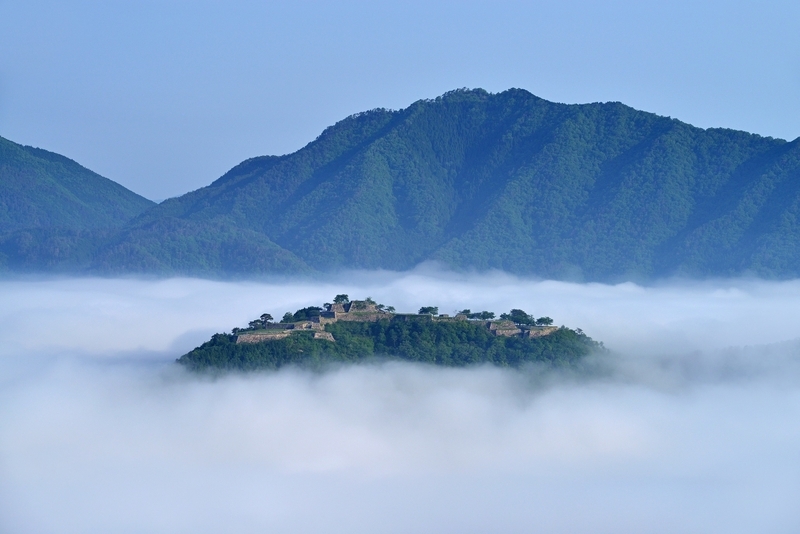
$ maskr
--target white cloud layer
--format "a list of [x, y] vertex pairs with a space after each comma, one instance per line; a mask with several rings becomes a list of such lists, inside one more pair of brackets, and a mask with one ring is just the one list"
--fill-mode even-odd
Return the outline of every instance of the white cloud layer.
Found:
[[[362, 273], [324, 282], [290, 281], [231, 283], [181, 279], [165, 280], [73, 279], [0, 282], [0, 533], [170, 532], [551, 532], [555, 533], [796, 532], [800, 527], [800, 425], [800, 323], [797, 319], [800, 281], [725, 280], [713, 282], [674, 282], [652, 287], [521, 280], [502, 274], [467, 276], [422, 269], [408, 274]], [[464, 308], [500, 312], [516, 307], [586, 331], [614, 351], [596, 362], [597, 377], [543, 376], [491, 368], [445, 369], [394, 363], [351, 367], [318, 374], [293, 370], [209, 380], [187, 375], [169, 362], [217, 331], [229, 330], [266, 311], [273, 315], [329, 300], [337, 293], [371, 297], [404, 311], [437, 304], [443, 312]]]

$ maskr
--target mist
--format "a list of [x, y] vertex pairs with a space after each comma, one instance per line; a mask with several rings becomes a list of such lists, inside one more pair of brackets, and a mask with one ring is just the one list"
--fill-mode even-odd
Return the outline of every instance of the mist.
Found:
[[[358, 272], [323, 281], [285, 280], [234, 283], [191, 279], [54, 279], [0, 282], [0, 533], [171, 532], [602, 532], [796, 532], [800, 526], [800, 358], [800, 281], [771, 282], [749, 279], [698, 282], [673, 280], [651, 286], [586, 284], [521, 279], [501, 273], [455, 274], [427, 266], [408, 273]], [[443, 314], [466, 308], [503, 312], [515, 307], [583, 331], [608, 347], [610, 353], [593, 356], [584, 373], [503, 370], [488, 366], [454, 370], [393, 362], [337, 367], [321, 373], [296, 369], [210, 378], [191, 375], [173, 361], [215, 332], [228, 331], [267, 311], [278, 318], [286, 311], [330, 301], [338, 293], [371, 298], [405, 312], [435, 304]]]

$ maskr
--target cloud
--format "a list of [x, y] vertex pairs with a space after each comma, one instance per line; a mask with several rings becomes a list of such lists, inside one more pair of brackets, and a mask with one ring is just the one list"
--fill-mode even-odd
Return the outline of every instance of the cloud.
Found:
[[[462, 275], [425, 269], [407, 273], [364, 273], [335, 280], [228, 283], [182, 279], [164, 280], [76, 279], [0, 282], [0, 446], [0, 531], [5, 532], [569, 532], [793, 532], [800, 527], [796, 506], [800, 491], [800, 343], [800, 326], [792, 322], [800, 281], [725, 280], [702, 283], [677, 281], [657, 286], [579, 284], [523, 280], [502, 274]], [[340, 292], [371, 297], [404, 311], [437, 304], [443, 312], [467, 307], [503, 311], [516, 307], [582, 329], [614, 350], [591, 364], [593, 376], [538, 374], [490, 368], [449, 369], [394, 363], [345, 367], [319, 374], [295, 370], [207, 379], [188, 375], [170, 362], [215, 331], [229, 330], [266, 311], [275, 314], [323, 302]]]

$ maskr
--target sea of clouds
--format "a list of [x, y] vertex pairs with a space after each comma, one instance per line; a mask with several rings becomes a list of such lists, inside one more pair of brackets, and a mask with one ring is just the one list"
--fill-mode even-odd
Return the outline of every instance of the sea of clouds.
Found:
[[[583, 284], [519, 279], [505, 274], [461, 275], [423, 268], [409, 273], [359, 272], [324, 281], [219, 282], [193, 279], [42, 279], [0, 281], [0, 533], [346, 532], [517, 533], [780, 533], [800, 530], [800, 281], [770, 282], [756, 280], [668, 281], [650, 286]], [[447, 369], [391, 362], [338, 368], [320, 374], [293, 369], [212, 379], [190, 375], [172, 362], [215, 332], [242, 326], [266, 311], [274, 316], [331, 300], [338, 293], [371, 298], [405, 312], [436, 304], [443, 314], [466, 308], [499, 312], [517, 308], [584, 331], [610, 348], [610, 353], [592, 357], [589, 376], [491, 368]]]

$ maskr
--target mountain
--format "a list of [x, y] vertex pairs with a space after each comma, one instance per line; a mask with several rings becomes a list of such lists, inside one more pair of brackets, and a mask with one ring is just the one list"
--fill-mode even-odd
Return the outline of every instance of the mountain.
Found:
[[20, 145], [0, 137], [0, 267], [28, 270], [56, 269], [85, 267], [91, 259], [100, 237], [110, 233], [155, 204], [118, 184], [91, 171], [63, 156], [37, 148]]
[[102, 229], [119, 227], [155, 204], [118, 184], [91, 171], [63, 156], [40, 149], [17, 144], [0, 137], [0, 233], [33, 228], [59, 228], [75, 230]]
[[111, 271], [146, 270], [149, 264], [181, 272], [227, 274], [219, 241], [231, 244], [235, 273], [254, 273], [311, 268], [322, 271], [349, 268], [407, 269], [425, 260], [437, 260], [458, 269], [501, 269], [518, 274], [590, 280], [643, 279], [667, 275], [722, 276], [752, 273], [769, 277], [800, 276], [800, 139], [791, 142], [725, 129], [704, 129], [615, 103], [568, 105], [549, 102], [520, 89], [512, 89], [495, 95], [481, 90], [460, 90], [395, 111], [379, 109], [353, 115], [325, 130], [318, 138], [292, 155], [256, 157], [239, 164], [209, 186], [164, 202], [134, 219], [96, 254], [92, 268]]

